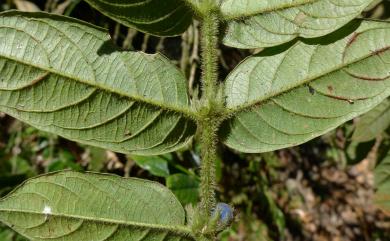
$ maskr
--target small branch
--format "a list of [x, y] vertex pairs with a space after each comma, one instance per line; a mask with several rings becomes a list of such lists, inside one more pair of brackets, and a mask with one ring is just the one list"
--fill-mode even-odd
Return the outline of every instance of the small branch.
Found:
[[120, 33], [120, 29], [121, 25], [118, 23], [116, 23], [112, 39], [113, 39], [114, 42], [117, 43]]
[[147, 50], [149, 41], [150, 35], [145, 33], [143, 40], [142, 47], [141, 45], [141, 50], [142, 52], [146, 52]]
[[180, 61], [180, 68], [183, 73], [187, 76], [188, 72], [189, 57], [190, 47], [190, 38], [191, 38], [190, 34], [191, 28], [190, 29], [182, 34], [182, 42], [181, 47], [182, 53]]
[[189, 86], [190, 94], [193, 95], [193, 91], [196, 74], [196, 70], [198, 69], [199, 55], [199, 32], [198, 27], [199, 23], [195, 20], [193, 23], [193, 38], [192, 42], [193, 42], [191, 58], [190, 57], [191, 66], [189, 76]]
[[156, 52], [160, 52], [160, 53], [164, 51], [164, 42], [166, 38], [164, 37], [160, 37], [155, 49], [156, 49]]
[[123, 42], [122, 48], [127, 50], [131, 50], [135, 49], [133, 47], [133, 43], [132, 45], [134, 37], [136, 36], [138, 32], [135, 30], [131, 28], [128, 28], [127, 34], [124, 41]]

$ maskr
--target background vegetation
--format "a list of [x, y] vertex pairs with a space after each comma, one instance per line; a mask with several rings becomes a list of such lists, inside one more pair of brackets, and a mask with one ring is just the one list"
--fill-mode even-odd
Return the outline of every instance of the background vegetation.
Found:
[[[338, 128], [334, 131], [301, 146], [263, 154], [240, 154], [226, 148], [220, 148], [220, 157], [218, 161], [219, 200], [231, 203], [236, 209], [236, 221], [231, 230], [221, 234], [222, 240], [229, 241], [243, 240], [247, 241], [306, 240], [323, 241], [327, 240], [342, 241], [390, 241], [390, 211], [384, 207], [380, 208], [374, 205], [376, 187], [373, 172], [377, 172], [379, 177], [390, 168], [390, 101], [387, 100], [367, 114]], [[171, 154], [154, 157], [127, 156], [75, 143], [50, 134], [38, 131], [6, 115], [0, 113], [0, 196], [4, 195], [24, 180], [33, 176], [62, 169], [84, 170], [115, 173], [119, 175], [147, 178], [167, 185], [185, 206], [198, 201], [199, 169], [200, 162], [198, 145], [194, 142], [192, 148]], [[109, 29], [111, 35], [116, 44], [127, 50], [140, 50], [151, 53], [158, 51], [174, 60], [178, 67], [187, 74], [190, 95], [197, 95], [199, 86], [199, 24], [195, 21], [189, 29], [181, 36], [173, 38], [160, 38], [141, 33], [118, 24], [90, 8], [87, 4], [80, 0], [0, 0], [0, 11], [16, 8], [25, 11], [37, 11], [41, 10], [75, 17]], [[220, 61], [221, 79], [251, 52], [221, 46]], [[377, 1], [364, 13], [364, 17], [383, 19], [390, 19], [390, 1]], [[25, 240], [7, 228], [0, 226], [0, 241]]]

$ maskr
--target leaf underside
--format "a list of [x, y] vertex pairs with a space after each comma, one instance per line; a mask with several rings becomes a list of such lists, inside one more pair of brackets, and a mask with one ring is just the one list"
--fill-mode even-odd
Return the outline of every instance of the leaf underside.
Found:
[[149, 55], [138, 52], [120, 52], [111, 44], [109, 36], [101, 30], [74, 19], [42, 13], [23, 13], [14, 11], [0, 14], [0, 110], [9, 114], [40, 129], [58, 134], [72, 140], [124, 153], [136, 153], [141, 155], [166, 153], [186, 145], [196, 130], [194, 122], [185, 116], [190, 115], [185, 77], [162, 55]]
[[374, 139], [386, 130], [390, 125], [390, 100], [386, 98], [383, 102], [367, 113], [359, 118], [354, 132], [352, 138], [352, 140], [360, 142], [366, 142]]
[[250, 57], [238, 66], [227, 78], [225, 91], [227, 98], [227, 108], [236, 115], [224, 123], [220, 134], [229, 147], [245, 152], [265, 152], [297, 145], [305, 142], [327, 132], [341, 124], [373, 108], [390, 94], [390, 24], [386, 22], [366, 21], [356, 21], [353, 25], [360, 25], [356, 31], [343, 39], [333, 42], [333, 35], [323, 39], [323, 43], [297, 42], [283, 52], [277, 54], [266, 51], [257, 56]]
[[374, 174], [375, 178], [375, 186], [376, 190], [374, 202], [379, 207], [386, 213], [390, 216], [390, 157], [389, 152], [382, 162], [375, 168]]
[[155, 35], [162, 36], [172, 36], [180, 34], [184, 32], [192, 22], [192, 17], [193, 13], [189, 6], [184, 1], [180, 0], [117, 0], [113, 1], [99, 0], [86, 0], [89, 4], [104, 14], [120, 23], [130, 27], [133, 27], [141, 31]]
[[264, 1], [252, 0], [228, 0], [223, 3], [221, 9], [225, 17], [229, 19], [226, 32], [223, 41], [225, 45], [244, 49], [268, 47], [277, 45], [288, 42], [297, 37], [312, 38], [322, 36], [332, 32], [341, 27], [359, 15], [373, 0], [343, 0], [339, 1], [329, 0], [299, 0], [295, 1], [287, 0], [268, 0]]
[[0, 201], [0, 220], [31, 240], [36, 241], [50, 240], [55, 241], [71, 241], [80, 240], [109, 241], [188, 241], [193, 240], [184, 225], [185, 219], [185, 213], [183, 207], [171, 192], [160, 184], [139, 179], [127, 179], [112, 175], [98, 174], [91, 173], [61, 172], [46, 175], [31, 179]]

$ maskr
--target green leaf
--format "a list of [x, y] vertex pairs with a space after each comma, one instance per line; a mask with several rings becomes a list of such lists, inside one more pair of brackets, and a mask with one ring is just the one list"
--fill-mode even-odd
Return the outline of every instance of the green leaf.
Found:
[[141, 31], [151, 34], [161, 36], [171, 36], [180, 34], [184, 32], [192, 22], [193, 13], [190, 7], [182, 0], [117, 0], [113, 1], [99, 0], [86, 0], [89, 4], [107, 16], [124, 25], [135, 28]]
[[166, 180], [166, 186], [173, 192], [183, 205], [192, 204], [196, 204], [199, 200], [199, 181], [195, 177], [183, 174], [176, 174], [169, 176]]
[[390, 215], [390, 156], [389, 153], [375, 169], [374, 173], [375, 179], [375, 187], [377, 190], [375, 194], [374, 203], [378, 206], [385, 212]]
[[146, 170], [150, 172], [153, 175], [161, 177], [166, 177], [170, 175], [169, 171], [167, 159], [166, 160], [164, 156], [151, 156], [149, 157], [132, 155], [131, 156], [130, 158], [134, 160], [136, 164], [140, 166], [141, 168]]
[[34, 240], [70, 241], [79, 240], [116, 240], [120, 241], [145, 240], [165, 240], [179, 240], [188, 241], [193, 240], [188, 228], [184, 226], [185, 214], [183, 207], [171, 192], [163, 186], [154, 182], [138, 179], [127, 179], [112, 175], [70, 172], [59, 172], [31, 179], [4, 198], [0, 200], [0, 220], [29, 239]]
[[369, 141], [374, 139], [378, 136], [388, 128], [390, 124], [390, 100], [386, 99], [380, 104], [376, 107], [364, 115], [359, 117], [352, 139], [355, 141], [364, 142]]
[[13, 231], [7, 227], [6, 227], [1, 224], [0, 225], [0, 240], [3, 241], [27, 241], [26, 239], [21, 236], [17, 234]]
[[298, 37], [311, 38], [322, 36], [332, 32], [341, 27], [359, 15], [373, 0], [342, 0], [338, 1], [328, 0], [265, 0], [261, 1], [257, 0], [227, 0], [222, 4], [221, 9], [223, 15], [228, 19], [227, 30], [223, 40], [224, 44], [230, 46], [240, 48], [260, 48], [278, 45], [289, 41]]
[[0, 111], [5, 112], [42, 130], [54, 133], [79, 142], [123, 153], [150, 154], [160, 154], [175, 150], [187, 144], [196, 130], [195, 123], [189, 118], [193, 115], [189, 107], [185, 79], [182, 73], [164, 57], [158, 54], [150, 55], [139, 52], [120, 52], [111, 44], [109, 36], [100, 29], [74, 19], [43, 13], [23, 13], [14, 11], [0, 14]]
[[386, 22], [366, 21], [356, 21], [353, 25], [361, 25], [354, 33], [337, 41], [334, 40], [335, 34], [317, 41], [305, 42], [297, 42], [282, 52], [280, 48], [265, 50], [259, 55], [250, 57], [238, 66], [227, 78], [225, 93], [228, 108], [230, 113], [235, 116], [225, 122], [220, 133], [225, 143], [230, 147], [245, 152], [266, 152], [300, 144], [325, 133], [345, 122], [371, 109], [384, 100], [390, 93], [390, 24]]

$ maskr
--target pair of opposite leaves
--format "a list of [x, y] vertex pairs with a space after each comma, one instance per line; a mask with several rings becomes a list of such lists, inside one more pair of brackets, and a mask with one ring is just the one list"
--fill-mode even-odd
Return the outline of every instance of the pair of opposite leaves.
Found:
[[[139, 52], [120, 52], [111, 44], [108, 35], [100, 29], [74, 19], [42, 13], [29, 14], [17, 12], [8, 12], [0, 15], [0, 110], [41, 129], [58, 134], [70, 139], [120, 152], [147, 155], [171, 152], [187, 144], [196, 131], [196, 111], [190, 106], [184, 76], [166, 59], [159, 54], [151, 55]], [[388, 59], [389, 33], [387, 22], [357, 20], [340, 30], [320, 39], [298, 41], [282, 47], [270, 48], [246, 59], [228, 77], [225, 84], [226, 107], [233, 117], [224, 122], [219, 133], [222, 141], [230, 147], [245, 152], [264, 152], [299, 144], [309, 140], [372, 108], [388, 96], [389, 63]], [[227, 19], [227, 33], [224, 37], [224, 43], [244, 44], [247, 40], [257, 47], [265, 47], [287, 42], [298, 36], [313, 37], [323, 35], [342, 26], [359, 14], [372, 1], [364, 0], [345, 0], [336, 2], [326, 0], [308, 1], [223, 1], [221, 8], [222, 15]], [[162, 2], [157, 0], [139, 1], [114, 1], [88, 0], [93, 6], [117, 20], [154, 34], [162, 34], [157, 29], [173, 35], [182, 32], [191, 21], [191, 14], [175, 14], [190, 9], [181, 1], [171, 0]], [[182, 22], [178, 17], [190, 19]], [[254, 32], [261, 33], [259, 38]]]

